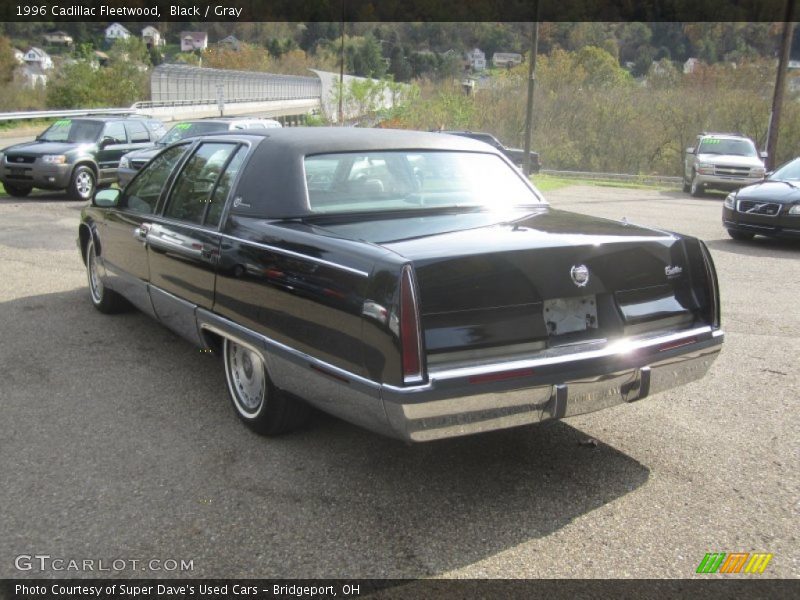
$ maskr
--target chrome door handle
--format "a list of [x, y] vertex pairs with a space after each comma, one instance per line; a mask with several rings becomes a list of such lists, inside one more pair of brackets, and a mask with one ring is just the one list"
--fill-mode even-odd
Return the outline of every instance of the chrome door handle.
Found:
[[143, 224], [135, 228], [133, 233], [135, 238], [141, 241], [146, 241], [148, 233], [150, 228], [149, 224]]

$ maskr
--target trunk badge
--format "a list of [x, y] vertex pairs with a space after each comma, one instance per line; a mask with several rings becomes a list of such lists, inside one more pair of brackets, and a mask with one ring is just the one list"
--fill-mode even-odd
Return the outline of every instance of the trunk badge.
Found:
[[570, 271], [571, 277], [574, 283], [578, 287], [584, 287], [588, 284], [589, 278], [589, 271], [586, 266], [581, 264], [582, 265], [573, 266]]
[[670, 279], [675, 278], [681, 275], [683, 269], [679, 266], [674, 266], [670, 265], [665, 267], [664, 271], [666, 276]]

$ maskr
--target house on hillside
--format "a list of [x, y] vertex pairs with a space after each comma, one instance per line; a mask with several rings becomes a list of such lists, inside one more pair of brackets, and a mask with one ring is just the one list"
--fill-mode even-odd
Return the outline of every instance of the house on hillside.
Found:
[[118, 39], [128, 39], [131, 35], [130, 31], [122, 25], [115, 22], [110, 25], [105, 29], [104, 34], [105, 40], [108, 42], [112, 42]]
[[492, 63], [494, 67], [502, 68], [503, 67], [511, 67], [519, 65], [522, 63], [522, 55], [517, 53], [495, 52], [492, 57]]
[[36, 65], [43, 71], [45, 71], [53, 68], [53, 62], [49, 54], [37, 47], [31, 47], [25, 54], [23, 58], [26, 64], [31, 65]]
[[191, 52], [195, 50], [205, 50], [208, 45], [208, 34], [205, 32], [197, 32], [185, 31], [180, 33], [180, 38], [181, 52]]
[[474, 70], [477, 71], [486, 69], [486, 60], [485, 53], [478, 48], [474, 48], [474, 49], [466, 53], [465, 58], [468, 66]]
[[148, 49], [165, 45], [165, 41], [162, 37], [158, 29], [152, 26], [146, 26], [141, 31], [141, 37]]
[[230, 35], [222, 39], [217, 42], [218, 46], [226, 47], [232, 50], [238, 51], [241, 47], [241, 43], [234, 35]]
[[73, 38], [65, 32], [61, 31], [55, 31], [51, 32], [45, 33], [43, 37], [46, 44], [66, 46], [71, 46], [73, 43]]

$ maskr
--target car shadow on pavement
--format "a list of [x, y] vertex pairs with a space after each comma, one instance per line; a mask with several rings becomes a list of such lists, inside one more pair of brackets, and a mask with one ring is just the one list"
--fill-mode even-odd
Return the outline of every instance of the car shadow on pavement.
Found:
[[706, 240], [706, 244], [710, 249], [744, 256], [776, 258], [783, 258], [797, 260], [800, 249], [800, 240], [779, 239], [757, 236], [750, 241], [739, 241], [728, 238], [712, 240]]
[[87, 204], [89, 200], [78, 200], [71, 197], [65, 192], [34, 191], [29, 195], [25, 197], [15, 197], [8, 195], [4, 195], [0, 196], [0, 204], [36, 203], [63, 202]]
[[707, 200], [716, 202], [724, 200], [728, 192], [719, 192], [712, 190], [706, 191], [700, 196], [692, 196], [688, 193], [677, 190], [664, 190], [657, 193], [666, 199], [683, 200]]
[[[0, 542], [0, 577], [11, 577], [12, 557], [27, 550], [61, 556], [186, 558], [195, 561], [192, 573], [110, 573], [117, 576], [270, 577], [419, 577], [443, 574], [507, 552], [503, 564], [514, 565], [517, 546], [551, 535], [576, 520], [635, 491], [648, 481], [649, 469], [631, 457], [569, 425], [557, 422], [411, 446], [320, 414], [302, 431], [274, 438], [258, 437], [238, 422], [227, 398], [221, 359], [199, 351], [138, 311], [108, 317], [91, 308], [85, 288], [22, 298], [0, 304], [0, 327], [7, 333], [0, 349], [0, 376], [4, 382], [4, 418], [0, 423], [0, 445], [7, 475], [0, 491], [0, 526], [7, 533]], [[617, 518], [612, 508], [604, 518]]]

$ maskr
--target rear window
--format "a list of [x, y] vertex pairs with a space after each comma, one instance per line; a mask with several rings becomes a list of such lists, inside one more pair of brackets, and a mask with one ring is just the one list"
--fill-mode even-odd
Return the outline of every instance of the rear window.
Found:
[[305, 172], [311, 212], [323, 213], [365, 212], [473, 207], [492, 210], [522, 205], [541, 204], [541, 200], [514, 169], [496, 155], [479, 153], [439, 151], [393, 151], [379, 152], [326, 154], [305, 157]]

